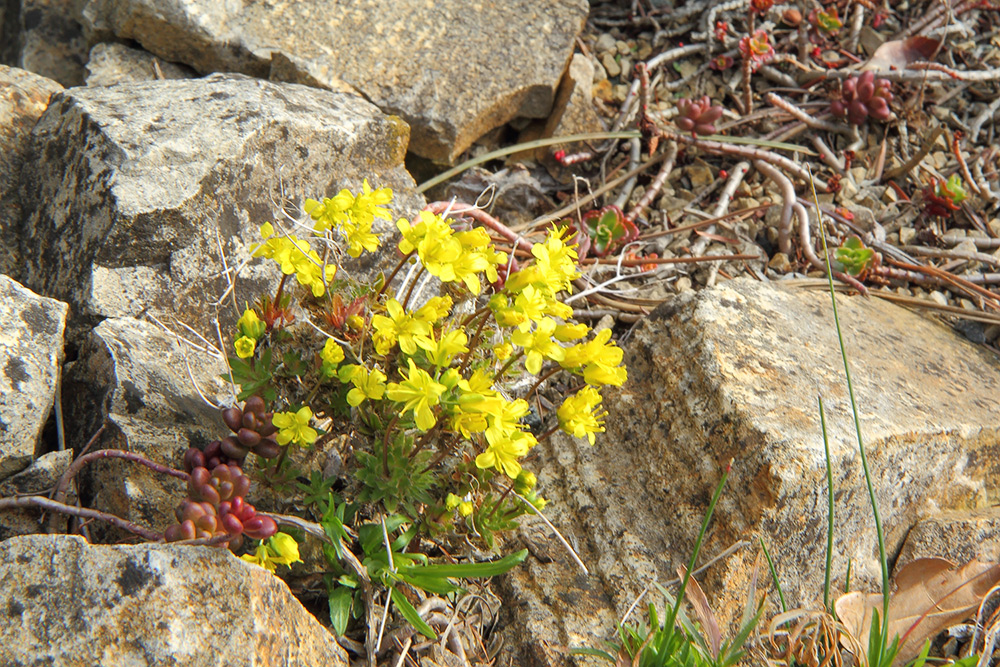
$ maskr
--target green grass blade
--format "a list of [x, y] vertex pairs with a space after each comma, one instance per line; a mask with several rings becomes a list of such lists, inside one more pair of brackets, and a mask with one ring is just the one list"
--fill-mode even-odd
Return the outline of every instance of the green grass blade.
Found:
[[853, 387], [848, 360], [838, 313], [836, 294], [823, 222], [823, 214], [820, 208], [814, 182], [810, 176], [810, 182], [822, 241], [829, 288], [832, 304], [834, 320], [844, 368], [845, 376], [854, 422], [858, 446], [876, 529], [882, 578], [883, 607], [882, 612], [882, 649], [879, 654], [879, 664], [884, 653], [884, 643], [888, 630], [888, 612], [890, 595], [888, 566], [883, 529], [862, 435], [859, 413]]
[[[417, 188], [417, 193], [422, 193], [456, 175], [472, 167], [492, 160], [519, 152], [552, 145], [586, 141], [597, 141], [609, 139], [629, 139], [641, 137], [639, 131], [620, 131], [618, 132], [598, 132], [546, 138], [522, 143], [492, 151], [466, 161], [420, 184]], [[802, 147], [794, 147], [801, 151]]]
[[721, 479], [712, 497], [695, 544], [690, 561], [682, 579], [673, 608], [665, 620], [665, 627], [673, 627], [690, 577], [695, 567], [702, 543], [715, 508], [731, 469], [731, 461], [726, 467]]
[[765, 556], [775, 587], [778, 592], [780, 604], [783, 612], [787, 612], [787, 607], [776, 569], [772, 559], [762, 537], [759, 537], [760, 545]]
[[822, 398], [818, 396], [818, 401], [824, 446], [828, 488], [828, 522], [824, 590], [824, 607], [828, 612], [832, 612], [830, 596], [834, 526], [834, 496], [832, 466], [825, 419], [825, 411], [823, 405]]

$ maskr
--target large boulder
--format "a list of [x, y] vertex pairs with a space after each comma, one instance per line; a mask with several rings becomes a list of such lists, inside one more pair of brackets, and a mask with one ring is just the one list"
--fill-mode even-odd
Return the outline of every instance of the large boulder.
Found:
[[22, 69], [0, 65], [0, 238], [5, 239], [0, 245], [0, 274], [18, 278], [23, 267], [18, 240], [18, 234], [22, 211], [18, 189], [22, 166], [32, 130], [49, 103], [50, 97], [64, 88], [54, 81]]
[[[264, 222], [299, 215], [304, 198], [331, 196], [345, 186], [357, 190], [365, 177], [376, 187], [391, 187], [396, 193], [395, 211], [406, 216], [423, 204], [402, 164], [409, 132], [403, 120], [383, 114], [356, 95], [257, 80], [240, 75], [217, 75], [195, 80], [164, 80], [72, 89], [56, 97], [35, 128], [19, 187], [25, 212], [22, 247], [28, 260], [26, 284], [71, 303], [75, 315], [70, 334], [74, 339], [102, 318], [148, 315], [181, 321], [214, 340], [216, 318], [232, 324], [244, 303], [273, 288], [281, 274], [270, 261], [259, 259], [243, 266]], [[230, 280], [235, 279], [235, 290], [220, 304]]]
[[518, 0], [470, 5], [459, 0], [386, 2], [367, 0], [346, 5], [335, 0], [275, 3], [224, 3], [211, 0], [183, 0], [167, 3], [157, 0], [89, 0], [84, 9], [84, 21], [96, 38], [110, 35], [139, 42], [143, 48], [166, 60], [185, 63], [201, 72], [234, 71], [337, 89], [349, 84], [384, 111], [402, 116], [412, 126], [412, 151], [427, 158], [453, 159], [484, 133], [518, 116], [547, 117], [561, 76], [572, 53], [575, 38], [587, 17], [589, 6], [585, 0]]
[[[606, 390], [607, 431], [594, 448], [561, 436], [539, 445], [539, 489], [551, 501], [549, 518], [566, 533], [592, 571], [585, 577], [556, 544], [545, 547], [549, 558], [531, 561], [506, 577], [504, 586], [525, 664], [560, 664], [547, 645], [598, 645], [647, 584], [674, 579], [677, 566], [688, 562], [711, 494], [730, 460], [733, 466], [700, 557], [701, 564], [746, 539], [744, 547], [706, 572], [704, 583], [723, 619], [739, 618], [762, 536], [774, 558], [789, 606], [822, 603], [826, 534], [826, 468], [817, 396], [824, 399], [836, 498], [833, 571], [834, 585], [842, 590], [847, 563], [852, 563], [851, 589], [877, 590], [880, 580], [875, 530], [858, 453], [829, 294], [739, 279], [710, 290], [684, 295], [656, 310], [638, 326], [625, 348], [630, 379], [621, 390]], [[980, 507], [996, 501], [1000, 477], [1000, 365], [995, 355], [928, 318], [876, 299], [840, 296], [838, 303], [872, 476], [890, 554], [897, 554], [910, 528], [922, 517], [941, 510]], [[533, 523], [529, 545], [551, 540], [546, 529]]]
[[332, 634], [298, 603], [284, 582], [258, 566], [244, 562], [225, 549], [158, 544], [119, 546], [90, 545], [77, 536], [33, 535], [0, 542], [0, 605], [5, 618], [0, 627], [0, 665], [58, 664], [67, 667], [90, 667], [94, 665], [183, 665], [187, 667], [249, 667], [269, 665], [347, 667], [349, 659]]
[[24, 469], [31, 463], [39, 447], [42, 431], [55, 403], [61, 376], [63, 356], [63, 337], [69, 309], [65, 303], [36, 295], [6, 276], [0, 274], [0, 322], [4, 323], [0, 337], [0, 481]]

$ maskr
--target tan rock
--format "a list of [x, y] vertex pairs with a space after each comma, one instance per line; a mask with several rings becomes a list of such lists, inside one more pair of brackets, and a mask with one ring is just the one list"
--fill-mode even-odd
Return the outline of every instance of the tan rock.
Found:
[[166, 4], [158, 0], [89, 0], [83, 11], [85, 23], [95, 35], [111, 34], [138, 42], [148, 51], [171, 62], [183, 62], [201, 72], [236, 71], [259, 77], [275, 76], [271, 63], [280, 58], [285, 77], [336, 89], [345, 81], [384, 111], [402, 116], [412, 127], [410, 150], [424, 157], [451, 160], [482, 135], [518, 116], [541, 118], [548, 116], [558, 83], [589, 10], [586, 0], [513, 1], [500, 3], [430, 2], [416, 1], [388, 3], [368, 0], [347, 5], [336, 1], [228, 4], [203, 0], [180, 0]]
[[52, 95], [64, 88], [56, 82], [22, 69], [0, 65], [0, 237], [5, 240], [0, 246], [0, 273], [18, 278], [22, 270], [22, 262], [18, 240], [18, 228], [21, 222], [23, 207], [17, 189], [21, 169], [28, 146], [31, 130], [47, 107]]
[[[22, 201], [33, 203], [22, 225], [26, 264], [23, 282], [32, 289], [67, 301], [74, 311], [69, 337], [74, 339], [103, 318], [153, 316], [180, 319], [210, 339], [216, 338], [213, 319], [218, 312], [224, 331], [239, 315], [237, 308], [212, 306], [229, 286], [223, 270], [244, 265], [234, 285], [233, 302], [241, 305], [274, 288], [281, 274], [270, 260], [250, 259], [251, 249], [261, 242], [259, 226], [276, 218], [278, 200], [293, 217], [306, 199], [335, 195], [342, 187], [358, 191], [366, 178], [373, 187], [389, 187], [394, 191], [393, 214], [407, 217], [424, 204], [403, 164], [408, 128], [400, 118], [386, 115], [358, 96], [234, 75], [213, 75], [200, 79], [147, 81], [69, 89], [53, 103], [35, 126], [19, 185]], [[374, 230], [387, 236], [381, 252], [394, 253], [387, 233], [396, 232], [393, 223], [379, 220]]]
[[[560, 436], [538, 446], [540, 492], [551, 500], [548, 517], [565, 532], [593, 573], [585, 577], [557, 545], [545, 546], [553, 562], [532, 560], [506, 578], [506, 605], [523, 631], [516, 645], [597, 645], [645, 586], [674, 578], [676, 566], [687, 563], [712, 491], [731, 459], [733, 468], [699, 561], [703, 563], [743, 539], [748, 545], [709, 570], [703, 583], [723, 619], [739, 618], [761, 535], [769, 546], [790, 605], [821, 603], [826, 523], [826, 468], [816, 395], [824, 397], [836, 492], [834, 586], [841, 586], [849, 557], [853, 563], [851, 587], [874, 589], [880, 579], [875, 536], [857, 449], [828, 294], [739, 279], [699, 293], [681, 295], [643, 320], [625, 347], [629, 379], [622, 390], [604, 390], [608, 429], [595, 448]], [[861, 413], [861, 423], [890, 553], [897, 552], [910, 528], [931, 510], [973, 507], [996, 501], [1000, 452], [1000, 367], [995, 356], [927, 318], [874, 299], [840, 297], [838, 304]], [[529, 543], [552, 541], [547, 529], [534, 527]], [[559, 664], [538, 659], [525, 647], [522, 664]]]
[[147, 52], [115, 43], [103, 43], [93, 46], [87, 64], [86, 86], [104, 85], [140, 81], [151, 81], [159, 79], [180, 79], [196, 77], [197, 73], [187, 67], [164, 61]]
[[0, 481], [28, 467], [40, 447], [43, 428], [53, 409], [62, 372], [64, 333], [69, 309], [65, 303], [36, 294], [6, 276], [0, 275], [0, 360]]
[[896, 562], [896, 570], [918, 558], [931, 557], [945, 558], [960, 565], [973, 560], [992, 562], [1000, 561], [1000, 507], [991, 507], [976, 510], [945, 512], [919, 521], [908, 534]]
[[185, 665], [189, 667], [249, 667], [277, 665], [292, 667], [347, 667], [348, 656], [326, 629], [293, 597], [285, 583], [262, 568], [242, 561], [224, 549], [160, 544], [118, 546], [88, 545], [80, 536], [36, 535], [13, 538], [0, 544], [0, 606], [6, 615], [0, 627], [0, 664], [52, 664], [67, 667], [90, 667], [94, 665]]

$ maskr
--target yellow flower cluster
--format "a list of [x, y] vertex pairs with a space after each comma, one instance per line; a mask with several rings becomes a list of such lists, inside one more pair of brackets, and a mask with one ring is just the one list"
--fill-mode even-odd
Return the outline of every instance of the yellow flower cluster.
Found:
[[266, 223], [260, 227], [261, 236], [266, 240], [252, 251], [253, 257], [264, 257], [274, 260], [280, 267], [282, 272], [287, 275], [295, 275], [299, 283], [310, 288], [314, 297], [321, 297], [326, 291], [326, 287], [335, 275], [337, 268], [335, 264], [325, 264], [316, 251], [311, 248], [308, 242], [292, 235], [284, 236], [275, 234], [275, 229], [271, 223]]
[[304, 210], [315, 221], [314, 230], [319, 236], [332, 229], [338, 229], [348, 242], [348, 255], [357, 258], [363, 250], [373, 252], [378, 248], [379, 239], [371, 230], [375, 218], [389, 220], [390, 213], [384, 206], [392, 200], [392, 191], [388, 188], [381, 188], [373, 191], [364, 179], [362, 192], [355, 195], [345, 188], [332, 198], [324, 198], [322, 202], [310, 199], [305, 200]]
[[440, 216], [427, 211], [420, 211], [418, 223], [414, 224], [404, 219], [398, 221], [397, 226], [403, 237], [398, 247], [405, 255], [416, 251], [427, 271], [444, 282], [463, 282], [473, 294], [478, 295], [482, 289], [479, 274], [483, 272], [492, 283], [498, 279], [496, 266], [507, 262], [507, 254], [493, 250], [488, 232], [480, 228], [457, 232]]

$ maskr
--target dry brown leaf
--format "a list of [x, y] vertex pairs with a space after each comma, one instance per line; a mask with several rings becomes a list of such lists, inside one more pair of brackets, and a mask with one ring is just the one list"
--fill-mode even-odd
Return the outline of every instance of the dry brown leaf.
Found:
[[[706, 596], [694, 577], [690, 577], [685, 592], [685, 597], [689, 600], [700, 623], [703, 631], [707, 636], [713, 657], [718, 657], [721, 647], [721, 633], [715, 616], [711, 609]], [[677, 569], [682, 580], [687, 571], [686, 567], [680, 565]]]
[[931, 58], [939, 48], [941, 42], [922, 36], [914, 36], [901, 40], [888, 41], [879, 46], [868, 61], [862, 66], [860, 70], [887, 71], [894, 69], [899, 70], [904, 69], [914, 62]]
[[[927, 639], [932, 638], [949, 626], [973, 615], [988, 591], [1000, 581], [1000, 564], [973, 561], [959, 568], [945, 559], [930, 558], [914, 560], [899, 571], [895, 581], [895, 589], [890, 598], [889, 611], [889, 638], [899, 635], [901, 644], [895, 665], [900, 665], [916, 656]], [[882, 598], [881, 594], [867, 594], [853, 592], [839, 597], [834, 606], [838, 617], [863, 647], [867, 645], [874, 610], [881, 610]]]

